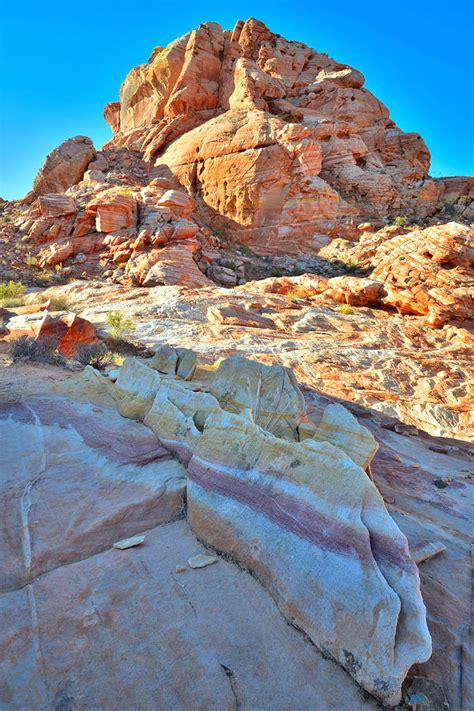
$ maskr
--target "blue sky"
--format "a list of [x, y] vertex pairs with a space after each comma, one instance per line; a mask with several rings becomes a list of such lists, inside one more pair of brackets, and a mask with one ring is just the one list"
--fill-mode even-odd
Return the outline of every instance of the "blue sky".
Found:
[[392, 117], [403, 130], [420, 132], [432, 153], [432, 176], [473, 174], [474, 169], [473, 126], [473, 3], [469, 0], [357, 0], [281, 2], [277, 0], [231, 3], [202, 0], [190, 2], [92, 0], [1, 0], [0, 69], [0, 196], [11, 199], [21, 197], [31, 188], [32, 182], [47, 153], [68, 137], [81, 134], [90, 136], [97, 148], [112, 135], [101, 114], [106, 102], [118, 99], [119, 84], [132, 67], [147, 60], [154, 46], [162, 46], [206, 20], [218, 21], [224, 28], [232, 28], [238, 18], [257, 17], [285, 38], [298, 40], [364, 72], [367, 87], [390, 108]]

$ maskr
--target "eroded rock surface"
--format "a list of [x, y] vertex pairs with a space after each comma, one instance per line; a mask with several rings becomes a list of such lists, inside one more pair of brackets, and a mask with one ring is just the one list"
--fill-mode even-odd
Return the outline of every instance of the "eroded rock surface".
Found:
[[419, 589], [418, 571], [410, 556], [406, 539], [390, 518], [378, 493], [363, 471], [340, 450], [329, 444], [306, 440], [300, 444], [290, 444], [266, 434], [245, 418], [219, 413], [210, 417], [188, 468], [188, 519], [193, 530], [207, 543], [243, 563], [270, 589], [287, 619], [305, 631], [319, 648], [333, 657], [366, 689], [390, 705], [398, 704], [402, 682], [413, 663], [425, 661], [431, 656], [431, 640], [426, 624], [424, 606]]
[[132, 70], [121, 85], [120, 102], [107, 105], [105, 115], [116, 135], [110, 145], [128, 146], [142, 151], [146, 159], [155, 162], [157, 175], [175, 175], [197, 201], [199, 213], [242, 241], [250, 242], [266, 252], [282, 253], [316, 245], [321, 234], [349, 220], [378, 219], [397, 214], [431, 216], [448, 201], [464, 216], [471, 200], [465, 178], [449, 184], [429, 178], [430, 153], [419, 134], [402, 132], [390, 118], [388, 109], [365, 88], [362, 73], [298, 42], [291, 42], [274, 33], [256, 19], [238, 22], [231, 33], [215, 23], [205, 23], [164, 48], [156, 48], [147, 63]]
[[[443, 687], [454, 710], [464, 708], [470, 697], [469, 654], [466, 635], [469, 617], [469, 549], [466, 462], [462, 453], [447, 458], [431, 438], [409, 438], [381, 428], [376, 419], [363, 419], [382, 446], [377, 453], [374, 437], [350, 413], [310, 391], [306, 394], [305, 437], [301, 442], [276, 438], [253, 423], [248, 409], [241, 415], [225, 412], [208, 392], [218, 368], [198, 365], [191, 382], [130, 359], [117, 386], [89, 367], [80, 376], [27, 380], [20, 372], [8, 402], [4, 401], [0, 426], [9, 447], [1, 494], [5, 511], [7, 576], [2, 575], [2, 699], [13, 708], [47, 708], [59, 699], [115, 699], [116, 684], [109, 683], [135, 657], [138, 638], [143, 658], [119, 692], [133, 707], [146, 708], [159, 683], [164, 707], [188, 708], [188, 697], [209, 707], [210, 699], [237, 699], [242, 708], [265, 708], [306, 709], [317, 699], [326, 708], [376, 708], [341, 667], [325, 658], [282, 618], [265, 588], [272, 594], [286, 618], [299, 626], [364, 686], [389, 703], [396, 703], [405, 668], [429, 646], [416, 571], [402, 529], [414, 554], [435, 539], [444, 552], [421, 565], [421, 586], [434, 647], [432, 659], [409, 670]], [[192, 571], [185, 561], [207, 553], [181, 522], [157, 525], [183, 515], [184, 468], [169, 453], [188, 463], [188, 516], [199, 536], [253, 570], [265, 587], [227, 561]], [[371, 625], [361, 623], [378, 591], [385, 611], [369, 641], [363, 642]], [[324, 570], [331, 556], [361, 568], [361, 576], [336, 576], [337, 564]], [[116, 414], [126, 392], [127, 400], [141, 405], [129, 414], [144, 419], [151, 429]], [[402, 645], [389, 668], [378, 669], [377, 645], [393, 648]], [[215, 476], [232, 479], [235, 468], [240, 493], [213, 487]], [[146, 536], [140, 546], [120, 551], [112, 543], [137, 535]], [[372, 461], [372, 473], [393, 517], [356, 459], [362, 464]], [[326, 512], [332, 498], [335, 507], [328, 526], [321, 527], [321, 506]], [[357, 615], [348, 614], [366, 585], [370, 588]], [[317, 597], [307, 593], [309, 577], [316, 570]], [[272, 676], [292, 659], [281, 686]], [[354, 651], [337, 651], [344, 638]], [[342, 582], [350, 588], [338, 605]], [[329, 624], [331, 604], [336, 606], [334, 625]], [[298, 503], [296, 512], [288, 509], [288, 497]], [[283, 542], [291, 540], [290, 553], [286, 560]], [[293, 584], [303, 569], [305, 585]], [[87, 628], [87, 651], [79, 642]], [[320, 441], [307, 438], [312, 426]], [[254, 496], [261, 482], [265, 496]], [[384, 673], [374, 685], [373, 671]], [[115, 645], [109, 650], [111, 624]], [[361, 504], [362, 517], [351, 516]], [[213, 673], [218, 664], [225, 677]], [[275, 525], [276, 535], [264, 536]], [[449, 483], [434, 486], [441, 477]]]
[[88, 166], [95, 156], [96, 152], [91, 140], [84, 136], [77, 136], [64, 142], [48, 155], [34, 182], [33, 190], [36, 195], [46, 195], [50, 193], [60, 193], [81, 181]]

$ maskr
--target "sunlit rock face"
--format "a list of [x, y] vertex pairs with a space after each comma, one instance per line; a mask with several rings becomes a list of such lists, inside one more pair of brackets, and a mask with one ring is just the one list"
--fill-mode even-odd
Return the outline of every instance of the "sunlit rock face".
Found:
[[400, 213], [425, 217], [434, 213], [446, 200], [459, 203], [459, 209], [464, 213], [471, 199], [466, 178], [449, 183], [429, 179], [430, 153], [419, 134], [402, 132], [390, 118], [388, 109], [365, 88], [362, 73], [298, 42], [285, 40], [256, 19], [238, 22], [232, 32], [208, 22], [163, 48], [156, 47], [147, 63], [132, 69], [120, 88], [120, 101], [106, 105], [105, 116], [115, 134], [110, 144], [138, 148], [161, 176], [175, 175], [197, 201], [199, 213], [229, 234], [266, 252], [287, 252], [314, 246], [320, 235], [351, 220], [382, 218]]

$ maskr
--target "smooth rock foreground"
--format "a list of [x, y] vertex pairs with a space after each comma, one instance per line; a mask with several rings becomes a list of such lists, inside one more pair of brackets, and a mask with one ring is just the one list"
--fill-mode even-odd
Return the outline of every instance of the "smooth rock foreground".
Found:
[[[402, 682], [412, 663], [426, 661], [431, 653], [431, 642], [419, 586], [418, 570], [409, 553], [407, 541], [387, 513], [382, 499], [364, 472], [339, 445], [351, 431], [356, 462], [368, 465], [377, 448], [372, 436], [360, 426], [347, 424], [354, 416], [330, 410], [315, 431], [322, 442], [308, 439], [298, 443], [297, 415], [303, 416], [304, 400], [293, 376], [281, 366], [267, 366], [236, 356], [223, 361], [217, 369], [209, 393], [189, 391], [190, 384], [161, 376], [142, 361], [126, 359], [115, 385], [121, 414], [143, 420], [188, 465], [188, 520], [200, 539], [249, 568], [270, 591], [288, 620], [305, 631], [319, 648], [336, 659], [362, 686], [389, 705], [399, 703]], [[259, 402], [267, 418], [273, 407], [272, 427], [288, 439], [276, 437], [255, 424], [252, 417], [259, 417]]]
[[[283, 440], [254, 424], [252, 407], [231, 413], [227, 402], [207, 392], [221, 377], [226, 361], [208, 371], [205, 383], [199, 366], [190, 382], [176, 376], [178, 356], [170, 347], [149, 361], [125, 360], [115, 384], [87, 368], [74, 388], [48, 384], [52, 391], [2, 406], [1, 439], [8, 442], [7, 471], [1, 494], [5, 511], [6, 570], [0, 601], [3, 621], [0, 636], [3, 663], [0, 698], [7, 708], [46, 709], [59, 706], [125, 709], [214, 708], [271, 709], [354, 709], [377, 708], [341, 668], [387, 705], [397, 704], [407, 668], [429, 658], [431, 646], [417, 571], [404, 536], [388, 513], [378, 492], [361, 467], [369, 464], [378, 447], [372, 434], [340, 405], [327, 406], [318, 426], [307, 423]], [[436, 590], [429, 575], [424, 581], [432, 605], [430, 621], [439, 643], [446, 614], [452, 636], [446, 648], [446, 664], [451, 664], [451, 645], [458, 647], [464, 623], [463, 608], [448, 591]], [[243, 570], [223, 560], [205, 569], [186, 570], [186, 561], [206, 552], [203, 542], [252, 571], [263, 588]], [[270, 367], [240, 359], [238, 380], [264, 382]], [[182, 522], [168, 523], [182, 514], [186, 471], [168, 452], [173, 451], [187, 466], [187, 514], [198, 542]], [[385, 486], [397, 468], [385, 450], [376, 456]], [[121, 551], [112, 548], [114, 542], [145, 533], [141, 546]], [[414, 518], [396, 520], [419, 544], [424, 544]], [[459, 541], [444, 541], [455, 552], [458, 581], [464, 586]], [[327, 658], [282, 619], [272, 597], [289, 623], [303, 630]], [[451, 508], [440, 508], [441, 522], [454, 531]], [[439, 653], [431, 665], [436, 679], [440, 678]], [[408, 472], [395, 488], [401, 492], [411, 480]], [[125, 420], [113, 409], [114, 400], [122, 411], [129, 406]], [[449, 689], [455, 709], [457, 688]], [[422, 498], [427, 484], [421, 480], [419, 491]], [[129, 418], [144, 419], [148, 428]]]

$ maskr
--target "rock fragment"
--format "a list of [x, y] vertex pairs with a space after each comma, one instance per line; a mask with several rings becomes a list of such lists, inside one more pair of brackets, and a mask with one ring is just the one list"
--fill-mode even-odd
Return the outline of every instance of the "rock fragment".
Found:
[[144, 542], [146, 536], [142, 535], [138, 535], [113, 543], [113, 548], [123, 550], [140, 545]]

